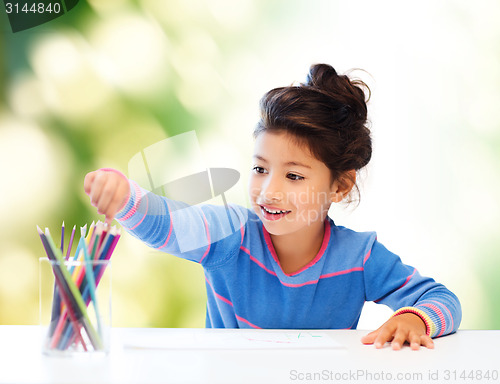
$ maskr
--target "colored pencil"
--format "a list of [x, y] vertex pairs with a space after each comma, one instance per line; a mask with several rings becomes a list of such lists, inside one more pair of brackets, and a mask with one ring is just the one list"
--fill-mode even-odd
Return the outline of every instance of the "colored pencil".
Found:
[[[119, 233], [114, 226], [108, 233], [108, 238], [104, 244], [104, 252], [98, 251], [104, 257], [99, 260], [109, 261], [113, 250], [119, 238]], [[91, 300], [91, 284], [89, 288], [89, 285], [88, 279], [83, 279], [84, 275], [83, 271], [80, 271], [81, 275], [78, 277], [77, 284], [79, 284], [85, 304], [88, 306]], [[75, 335], [71, 334], [71, 329], [68, 323], [66, 323], [62, 337], [60, 341], [60, 348], [65, 349], [69, 347], [75, 338]], [[107, 264], [98, 263], [94, 268], [94, 275], [96, 275], [95, 286], [97, 287], [104, 273]]]
[[76, 225], [74, 225], [69, 242], [66, 254], [66, 260], [68, 260], [70, 256], [73, 243], [75, 233], [76, 229]]
[[90, 256], [89, 254], [90, 259], [94, 259], [98, 249], [103, 231], [102, 223], [98, 222], [96, 226], [96, 230], [94, 232], [94, 236], [93, 243], [91, 247], [89, 246], [88, 250], [90, 250]]
[[[68, 285], [66, 285], [65, 295], [70, 299], [72, 303], [72, 307], [65, 306], [62, 309], [58, 324], [57, 325], [53, 335], [52, 336], [52, 341], [50, 347], [53, 349], [58, 346], [57, 340], [59, 339], [61, 335], [59, 330], [62, 329], [59, 324], [62, 323], [62, 324], [67, 323], [71, 330], [70, 321], [66, 322], [68, 313], [71, 317], [71, 312], [74, 312], [77, 319], [80, 323], [80, 327], [83, 326], [88, 336], [88, 331], [85, 325], [82, 320], [83, 314], [78, 306], [76, 299], [73, 295]], [[56, 260], [54, 263], [61, 271], [66, 269], [63, 264], [58, 263], [57, 259], [54, 259], [55, 255], [53, 249], [50, 249], [50, 244], [48, 250], [52, 252], [52, 256], [51, 260]], [[47, 227], [45, 234], [46, 238], [51, 236]], [[83, 344], [84, 350], [87, 350], [85, 344]], [[64, 349], [59, 347], [58, 349]], [[75, 339], [77, 338], [75, 334]]]
[[88, 253], [87, 245], [84, 242], [83, 247], [83, 251], [85, 262], [85, 267], [87, 282], [87, 287], [89, 287], [89, 291], [96, 315], [96, 317], [98, 328], [98, 332], [102, 337], [102, 326], [101, 321], [97, 299], [95, 292], [96, 285], [94, 275], [93, 265], [91, 263], [91, 259]]
[[75, 312], [75, 307], [72, 298], [68, 295], [69, 289], [63, 276], [61, 270], [60, 266], [53, 262], [56, 260], [50, 245], [47, 240], [46, 236], [39, 227], [37, 227], [40, 237], [48, 258], [52, 261], [52, 266], [56, 283], [58, 286], [61, 293], [62, 298], [65, 303], [70, 319], [72, 325], [74, 329], [76, 335], [81, 342], [86, 351], [86, 345], [80, 332], [80, 325], [79, 321], [78, 316]]
[[61, 254], [65, 253], [64, 252], [64, 243], [65, 227], [64, 222], [63, 220], [61, 231], [61, 241], [60, 246]]
[[[121, 233], [115, 226], [111, 227], [99, 221], [91, 224], [87, 233], [87, 225], [80, 228], [81, 236], [72, 258], [71, 254], [76, 228], [76, 224], [73, 228], [66, 252], [64, 252], [64, 244], [65, 226], [64, 221], [61, 228], [61, 243], [59, 248], [55, 246], [47, 227], [45, 233], [37, 226], [40, 237], [47, 256], [51, 263], [55, 279], [54, 295], [51, 320], [48, 336], [48, 348], [63, 350], [68, 348], [74, 343], [81, 343], [84, 350], [88, 350], [86, 342], [82, 335], [81, 330], [83, 328], [94, 350], [101, 350], [103, 346], [102, 341], [103, 331], [96, 290], [105, 271], [107, 264], [115, 248]], [[92, 301], [96, 317], [97, 333], [89, 317], [86, 308]]]
[[95, 350], [102, 350], [102, 341], [91, 323], [87, 313], [86, 306], [82, 299], [81, 294], [71, 277], [68, 270], [64, 266], [64, 260], [58, 248], [56, 248], [49, 233], [45, 235], [51, 249], [58, 263], [59, 262], [61, 267], [59, 269], [62, 273], [62, 277], [66, 282], [69, 289], [68, 296], [73, 296], [74, 300], [76, 303], [76, 310], [79, 315], [81, 315], [80, 320]]
[[[52, 335], [55, 329], [57, 323], [60, 317], [62, 306], [61, 297], [59, 291], [58, 286], [56, 281], [54, 281], [53, 300], [52, 308], [51, 319], [49, 330], [49, 334]], [[61, 242], [60, 246], [61, 252], [63, 252], [64, 246], [64, 220], [61, 229]]]
[[[79, 241], [74, 255], [68, 268], [70, 274], [77, 287], [80, 287], [84, 278], [84, 269], [82, 263], [83, 260], [82, 247], [86, 233], [87, 224], [86, 226], [80, 227], [80, 231], [81, 237]], [[66, 336], [61, 338], [62, 334], [70, 336], [67, 330], [69, 325], [67, 322], [67, 314], [63, 311], [60, 318], [56, 329], [58, 333], [54, 336], [53, 341], [53, 347], [54, 347], [65, 342]]]
[[[80, 288], [85, 276], [85, 269], [83, 266], [83, 251], [82, 247], [85, 242], [87, 224], [83, 227], [80, 227], [80, 232], [81, 236], [71, 263], [68, 269], [76, 286]], [[71, 334], [71, 329], [70, 325], [67, 321], [67, 313], [63, 312], [56, 328], [58, 333], [54, 336], [52, 346], [54, 349], [56, 346], [60, 349], [67, 349], [70, 344], [68, 344]]]

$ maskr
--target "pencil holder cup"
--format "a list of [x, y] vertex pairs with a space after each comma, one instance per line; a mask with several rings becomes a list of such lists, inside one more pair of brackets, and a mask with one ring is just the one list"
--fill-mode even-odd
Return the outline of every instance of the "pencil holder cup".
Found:
[[75, 354], [104, 353], [109, 353], [110, 343], [111, 317], [111, 262], [107, 260], [69, 261], [60, 262], [46, 258], [39, 258], [39, 305], [40, 323], [42, 330], [42, 352], [47, 355], [68, 356]]

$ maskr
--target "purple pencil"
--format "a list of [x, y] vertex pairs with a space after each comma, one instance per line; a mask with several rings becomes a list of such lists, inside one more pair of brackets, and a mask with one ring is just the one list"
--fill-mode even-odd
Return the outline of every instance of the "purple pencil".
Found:
[[63, 254], [64, 250], [64, 241], [65, 229], [65, 225], [63, 220], [61, 231], [61, 242], [60, 246], [61, 254]]
[[75, 227], [73, 227], [70, 239], [68, 246], [68, 247], [65, 258], [68, 260], [70, 256], [71, 251], [74, 238], [76, 227], [76, 225], [73, 226]]

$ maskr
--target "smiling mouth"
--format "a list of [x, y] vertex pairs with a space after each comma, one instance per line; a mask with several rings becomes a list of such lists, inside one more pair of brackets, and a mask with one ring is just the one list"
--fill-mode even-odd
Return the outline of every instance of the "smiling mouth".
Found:
[[260, 205], [260, 207], [263, 217], [267, 220], [271, 221], [278, 220], [290, 213], [292, 211], [274, 209], [270, 208]]

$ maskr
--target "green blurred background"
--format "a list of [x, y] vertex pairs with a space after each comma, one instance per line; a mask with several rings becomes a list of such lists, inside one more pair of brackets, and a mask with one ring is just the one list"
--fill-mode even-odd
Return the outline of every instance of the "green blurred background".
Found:
[[[129, 160], [144, 148], [179, 133], [196, 130], [206, 166], [236, 167], [243, 176], [227, 199], [246, 206], [246, 181], [249, 170], [253, 128], [258, 118], [258, 99], [272, 87], [303, 81], [311, 63], [328, 62], [342, 72], [358, 67], [366, 71], [353, 72], [371, 86], [370, 116], [374, 142], [373, 160], [361, 176], [361, 202], [358, 208], [337, 206], [330, 212], [337, 223], [358, 230], [377, 230], [379, 240], [424, 274], [444, 283], [460, 297], [464, 313], [462, 328], [500, 328], [499, 235], [500, 201], [500, 4], [496, 1], [423, 1], [412, 3], [396, 1], [266, 0], [82, 0], [71, 12], [49, 23], [13, 35], [2, 4], [0, 14], [0, 324], [38, 324], [38, 258], [44, 255], [35, 226], [49, 227], [57, 237], [63, 219], [67, 229], [100, 219], [83, 192], [84, 174], [99, 167], [115, 167], [127, 173]], [[113, 255], [113, 325], [136, 327], [203, 327], [205, 315], [204, 277], [199, 266], [150, 249], [125, 233]], [[369, 303], [363, 313], [358, 328], [376, 328], [390, 313], [389, 309]]]

